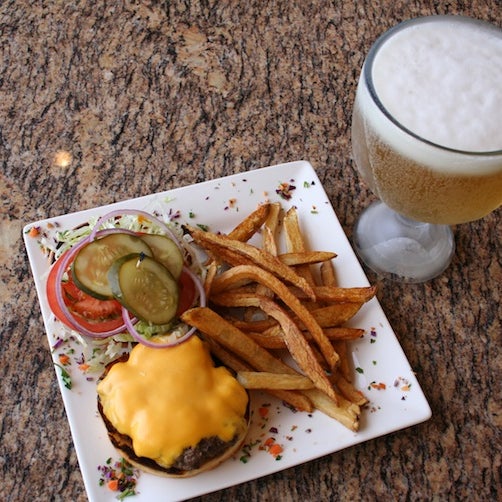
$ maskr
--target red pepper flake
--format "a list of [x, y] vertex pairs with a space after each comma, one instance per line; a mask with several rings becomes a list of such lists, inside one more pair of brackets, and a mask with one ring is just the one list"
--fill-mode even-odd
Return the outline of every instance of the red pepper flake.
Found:
[[62, 364], [64, 366], [70, 364], [70, 359], [68, 355], [66, 354], [59, 354], [58, 357], [60, 364]]
[[370, 384], [371, 388], [379, 390], [385, 390], [386, 388], [386, 384], [382, 382], [376, 383], [378, 382], [373, 382]]
[[284, 450], [283, 446], [276, 442], [275, 438], [271, 437], [268, 437], [264, 442], [261, 448], [263, 450], [265, 450], [275, 458], [275, 460], [279, 460], [282, 458], [281, 455], [282, 454]]
[[258, 409], [258, 412], [261, 418], [265, 418], [267, 417], [269, 412], [269, 408], [264, 406], [263, 406]]
[[284, 183], [280, 183], [278, 187], [275, 191], [280, 197], [286, 200], [290, 200], [292, 197], [292, 193], [296, 188], [296, 186], [288, 182], [282, 182]]
[[34, 226], [29, 229], [28, 234], [29, 237], [36, 237], [40, 235], [40, 227]]

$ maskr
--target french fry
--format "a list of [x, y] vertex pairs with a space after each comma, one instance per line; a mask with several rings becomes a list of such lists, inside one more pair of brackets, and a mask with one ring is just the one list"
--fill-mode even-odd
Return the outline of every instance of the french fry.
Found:
[[271, 203], [268, 215], [263, 227], [264, 233], [263, 231], [262, 237], [263, 241], [262, 245], [262, 249], [274, 255], [277, 255], [277, 249], [276, 234], [279, 223], [279, 218], [281, 210], [281, 206], [280, 203]]
[[260, 205], [259, 205], [257, 209], [251, 213], [234, 228], [227, 236], [231, 239], [246, 242], [259, 230], [266, 220], [269, 214], [271, 203], [265, 203]]
[[328, 261], [321, 263], [320, 268], [321, 281], [322, 285], [327, 286], [337, 286], [337, 280], [334, 266], [332, 261]]
[[337, 369], [337, 373], [338, 373], [348, 380], [350, 379], [351, 370], [351, 366], [349, 361], [348, 350], [346, 341], [333, 341], [332, 343], [335, 349], [339, 355], [340, 360]]
[[307, 376], [263, 372], [239, 371], [236, 376], [241, 385], [247, 389], [284, 390], [305, 390], [315, 388], [314, 384]]
[[316, 408], [327, 415], [337, 420], [351, 430], [355, 432], [359, 430], [359, 426], [360, 406], [359, 406], [340, 396], [339, 399], [339, 404], [337, 404], [325, 394], [317, 389], [308, 390], [302, 391], [313, 403]]
[[331, 328], [325, 328], [324, 332], [328, 338], [332, 341], [337, 340], [351, 341], [360, 338], [364, 335], [364, 329], [359, 328], [343, 327], [335, 327]]
[[296, 266], [313, 264], [325, 262], [332, 259], [336, 257], [336, 254], [332, 252], [322, 251], [304, 251], [300, 252], [294, 252], [282, 253], [277, 256], [283, 264], [290, 266]]
[[[332, 286], [314, 286], [313, 289], [317, 300], [331, 304], [332, 303], [365, 303], [372, 299], [376, 294], [377, 290], [377, 286], [359, 287], [351, 287], [347, 288]], [[307, 299], [308, 297], [304, 293], [299, 290], [294, 290], [293, 293], [301, 299]]]
[[218, 266], [217, 262], [213, 261], [207, 265], [207, 271], [206, 276], [204, 282], [204, 289], [206, 296], [210, 295], [212, 283], [216, 275], [218, 270]]
[[[278, 252], [277, 250], [276, 233], [279, 222], [279, 216], [281, 211], [281, 207], [280, 203], [275, 203], [271, 205], [269, 213], [263, 227], [262, 238], [263, 242], [262, 247], [264, 250], [277, 257]], [[273, 297], [273, 292], [271, 291], [265, 286], [258, 284], [256, 288], [256, 293], [261, 295]]]
[[339, 373], [337, 373], [331, 377], [331, 379], [341, 393], [346, 399], [359, 406], [363, 406], [368, 403], [368, 399], [366, 397], [361, 391], [357, 389], [346, 379]]
[[323, 328], [332, 327], [337, 327], [341, 326], [350, 320], [361, 308], [363, 304], [361, 303], [338, 303], [319, 308], [311, 311], [311, 314], [319, 325]]
[[196, 243], [208, 248], [213, 252], [225, 257], [225, 261], [228, 261], [232, 265], [240, 265], [247, 263], [260, 267], [265, 270], [296, 286], [306, 294], [310, 299], [315, 299], [315, 295], [309, 283], [293, 271], [293, 269], [284, 264], [275, 256], [246, 243], [231, 239], [227, 236], [204, 232], [196, 228], [187, 226], [186, 228]]
[[[296, 207], [292, 206], [286, 213], [283, 222], [285, 233], [287, 250], [291, 253], [301, 253], [306, 251], [307, 247], [300, 229]], [[302, 265], [296, 267], [298, 274], [306, 279], [309, 284], [313, 285], [315, 283], [311, 269], [308, 265]]]
[[264, 270], [252, 265], [235, 266], [221, 274], [213, 280], [213, 294], [230, 289], [236, 284], [240, 284], [244, 280], [252, 280], [264, 285], [274, 292], [298, 317], [312, 336], [319, 347], [329, 366], [333, 371], [338, 363], [338, 356], [320, 326], [311, 314], [297, 298], [288, 289], [281, 281], [271, 274]]

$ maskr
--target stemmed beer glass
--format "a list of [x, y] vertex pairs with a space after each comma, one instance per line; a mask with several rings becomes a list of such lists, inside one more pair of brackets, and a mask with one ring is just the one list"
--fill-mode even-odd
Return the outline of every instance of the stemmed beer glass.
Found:
[[488, 23], [460, 16], [429, 16], [403, 22], [383, 34], [371, 48], [362, 69], [355, 100], [352, 125], [352, 144], [354, 159], [361, 176], [380, 200], [369, 206], [358, 219], [354, 234], [354, 244], [359, 255], [367, 265], [381, 275], [408, 282], [421, 282], [431, 279], [444, 271], [451, 261], [455, 246], [451, 225], [480, 219], [502, 204], [502, 30]]

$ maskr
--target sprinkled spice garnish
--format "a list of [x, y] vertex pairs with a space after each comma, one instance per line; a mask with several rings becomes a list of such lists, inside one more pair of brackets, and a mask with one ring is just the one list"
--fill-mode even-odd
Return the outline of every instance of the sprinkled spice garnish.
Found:
[[62, 366], [66, 366], [70, 364], [70, 359], [68, 355], [66, 354], [59, 354], [58, 357], [59, 362]]
[[40, 227], [36, 226], [32, 226], [27, 232], [30, 237], [36, 237], [40, 235]]
[[281, 454], [284, 450], [282, 446], [278, 443], [276, 443], [276, 441], [274, 437], [270, 437], [265, 440], [263, 444], [260, 448], [261, 449], [265, 450], [275, 458], [275, 460], [281, 460], [282, 457]]
[[402, 377], [398, 377], [394, 382], [394, 387], [399, 387], [401, 391], [406, 392], [411, 390], [411, 384], [407, 379]]
[[280, 197], [286, 200], [290, 200], [292, 197], [292, 193], [296, 188], [297, 187], [288, 182], [284, 182], [279, 184], [278, 188], [275, 190], [276, 194], [280, 195]]
[[378, 382], [378, 383], [374, 381], [375, 382], [371, 382], [370, 387], [368, 387], [368, 389], [372, 388], [378, 390], [385, 390], [386, 388], [386, 384], [382, 382]]
[[115, 462], [114, 463], [110, 457], [106, 461], [105, 465], [98, 466], [98, 470], [101, 474], [99, 481], [99, 486], [107, 486], [110, 491], [119, 492], [116, 498], [120, 500], [137, 494], [136, 490], [137, 478], [139, 474], [138, 470], [134, 469], [132, 465], [123, 458]]
[[312, 205], [311, 214], [318, 214], [318, 211], [316, 206], [314, 205]]
[[52, 347], [52, 349], [53, 351], [58, 349], [59, 348], [64, 344], [65, 340], [61, 338], [58, 337], [56, 340], [56, 341]]
[[269, 412], [269, 408], [265, 406], [263, 406], [258, 409], [258, 412], [261, 418], [265, 418], [267, 417]]
[[189, 218], [193, 219], [194, 217], [195, 219], [195, 213], [193, 211], [189, 211], [189, 216], [188, 214]]
[[358, 367], [355, 368], [355, 369], [358, 373], [363, 374], [364, 372], [364, 370], [362, 368]]
[[171, 208], [169, 211], [168, 217], [170, 221], [172, 221], [181, 217], [181, 213], [179, 210], [173, 211]]
[[[228, 205], [224, 207], [225, 212], [226, 211], [232, 208], [236, 207], [237, 201], [238, 200], [234, 198], [230, 198], [228, 202]], [[238, 212], [238, 207], [237, 210]]]
[[209, 226], [208, 225], [200, 224], [195, 225], [203, 231], [206, 232], [209, 230]]

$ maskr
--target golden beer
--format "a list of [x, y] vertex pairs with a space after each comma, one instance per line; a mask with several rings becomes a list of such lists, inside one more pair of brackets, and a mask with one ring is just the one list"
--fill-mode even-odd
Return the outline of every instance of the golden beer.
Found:
[[502, 204], [502, 30], [486, 23], [455, 16], [435, 16], [403, 23], [380, 38], [372, 48], [363, 66], [353, 111], [352, 140], [354, 159], [362, 176], [374, 193], [393, 210], [416, 221], [443, 224], [457, 224], [481, 218]]

